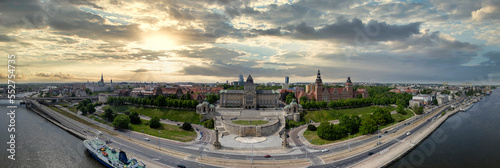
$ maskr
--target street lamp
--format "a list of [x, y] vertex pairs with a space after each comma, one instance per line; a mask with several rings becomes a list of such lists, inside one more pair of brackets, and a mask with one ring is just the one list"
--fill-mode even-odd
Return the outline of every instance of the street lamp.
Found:
[[348, 149], [350, 153], [350, 133], [348, 133]]
[[129, 139], [130, 141], [130, 137], [131, 127], [129, 123], [129, 125]]
[[157, 132], [159, 133], [158, 137], [158, 147], [160, 151], [160, 134], [161, 130]]
[[377, 145], [381, 144], [380, 143], [380, 131], [379, 126], [381, 125], [378, 125], [378, 132], [379, 136], [378, 134], [378, 140], [379, 140]]

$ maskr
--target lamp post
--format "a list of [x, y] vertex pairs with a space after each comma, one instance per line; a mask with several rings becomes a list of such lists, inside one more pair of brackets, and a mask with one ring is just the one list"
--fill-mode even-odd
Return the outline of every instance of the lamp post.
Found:
[[380, 143], [380, 131], [379, 126], [381, 125], [378, 125], [378, 144], [377, 145], [381, 144]]
[[158, 147], [160, 151], [160, 132], [162, 131], [158, 131], [159, 135], [158, 136]]
[[348, 149], [350, 153], [350, 133], [348, 133]]
[[131, 127], [129, 123], [129, 135], [128, 139], [130, 140], [130, 137]]
[[253, 168], [253, 142], [252, 144], [252, 155], [251, 164]]

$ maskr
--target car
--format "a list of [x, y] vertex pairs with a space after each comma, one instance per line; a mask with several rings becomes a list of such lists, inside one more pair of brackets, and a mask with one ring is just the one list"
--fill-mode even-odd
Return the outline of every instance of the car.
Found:
[[199, 131], [199, 129], [197, 128], [194, 130]]
[[268, 155], [263, 156], [266, 158], [270, 158], [272, 156]]
[[411, 134], [411, 132], [409, 130], [406, 134], [407, 136]]
[[381, 138], [383, 136], [379, 135], [378, 138]]
[[388, 133], [388, 131], [383, 132], [386, 133]]
[[181, 164], [178, 164], [177, 167], [180, 168], [185, 168], [187, 167]]
[[98, 131], [99, 136], [100, 135], [102, 135], [104, 134], [100, 131]]
[[114, 130], [117, 130], [116, 126], [115, 128], [114, 126]]
[[369, 156], [373, 154], [374, 154], [374, 153], [370, 151], [369, 153], [368, 151], [368, 154]]
[[150, 141], [150, 139], [148, 138], [143, 138], [145, 139], [143, 140]]
[[328, 152], [330, 150], [328, 149], [324, 149], [320, 151], [324, 152]]

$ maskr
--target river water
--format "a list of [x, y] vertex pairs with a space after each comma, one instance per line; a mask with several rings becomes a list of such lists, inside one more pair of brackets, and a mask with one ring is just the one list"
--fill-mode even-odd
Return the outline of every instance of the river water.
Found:
[[1, 152], [0, 167], [5, 168], [45, 167], [72, 168], [87, 168], [91, 167], [101, 168], [105, 167], [92, 157], [83, 145], [82, 141], [46, 120], [34, 112], [24, 107], [18, 105], [15, 117], [15, 160], [8, 159], [10, 152], [6, 151], [11, 147], [7, 143], [10, 139], [11, 132], [8, 132], [9, 119], [7, 105], [10, 105], [7, 100], [0, 100], [0, 146]]
[[477, 167], [486, 168], [500, 167], [500, 163], [499, 159], [500, 153], [500, 94], [500, 90], [496, 89], [491, 96], [486, 96], [466, 112], [460, 112], [450, 117], [434, 132], [415, 149], [390, 166], [390, 168], [410, 168], [414, 167], [437, 168]]

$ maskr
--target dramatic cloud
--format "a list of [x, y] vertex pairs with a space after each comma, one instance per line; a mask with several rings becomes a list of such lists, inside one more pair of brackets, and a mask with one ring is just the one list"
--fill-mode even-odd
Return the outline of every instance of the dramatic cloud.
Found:
[[[296, 81], [313, 82], [315, 73], [319, 69], [323, 72], [325, 81], [344, 81], [347, 75], [358, 81], [379, 82], [440, 82], [445, 81], [458, 83], [468, 80], [473, 80], [480, 74], [493, 78], [498, 77], [500, 43], [499, 18], [500, 2], [494, 0], [476, 1], [472, 0], [388, 1], [342, 0], [251, 1], [243, 0], [194, 0], [172, 1], [150, 0], [125, 1], [67, 0], [7, 0], [0, 3], [0, 50], [18, 55], [21, 66], [16, 72], [25, 76], [21, 79], [26, 82], [53, 81], [85, 81], [103, 71], [117, 80], [132, 81], [178, 81], [211, 82], [231, 80], [241, 74], [251, 74], [263, 82], [280, 81], [283, 76], [290, 76]], [[0, 57], [0, 64], [6, 65], [6, 57]]]

